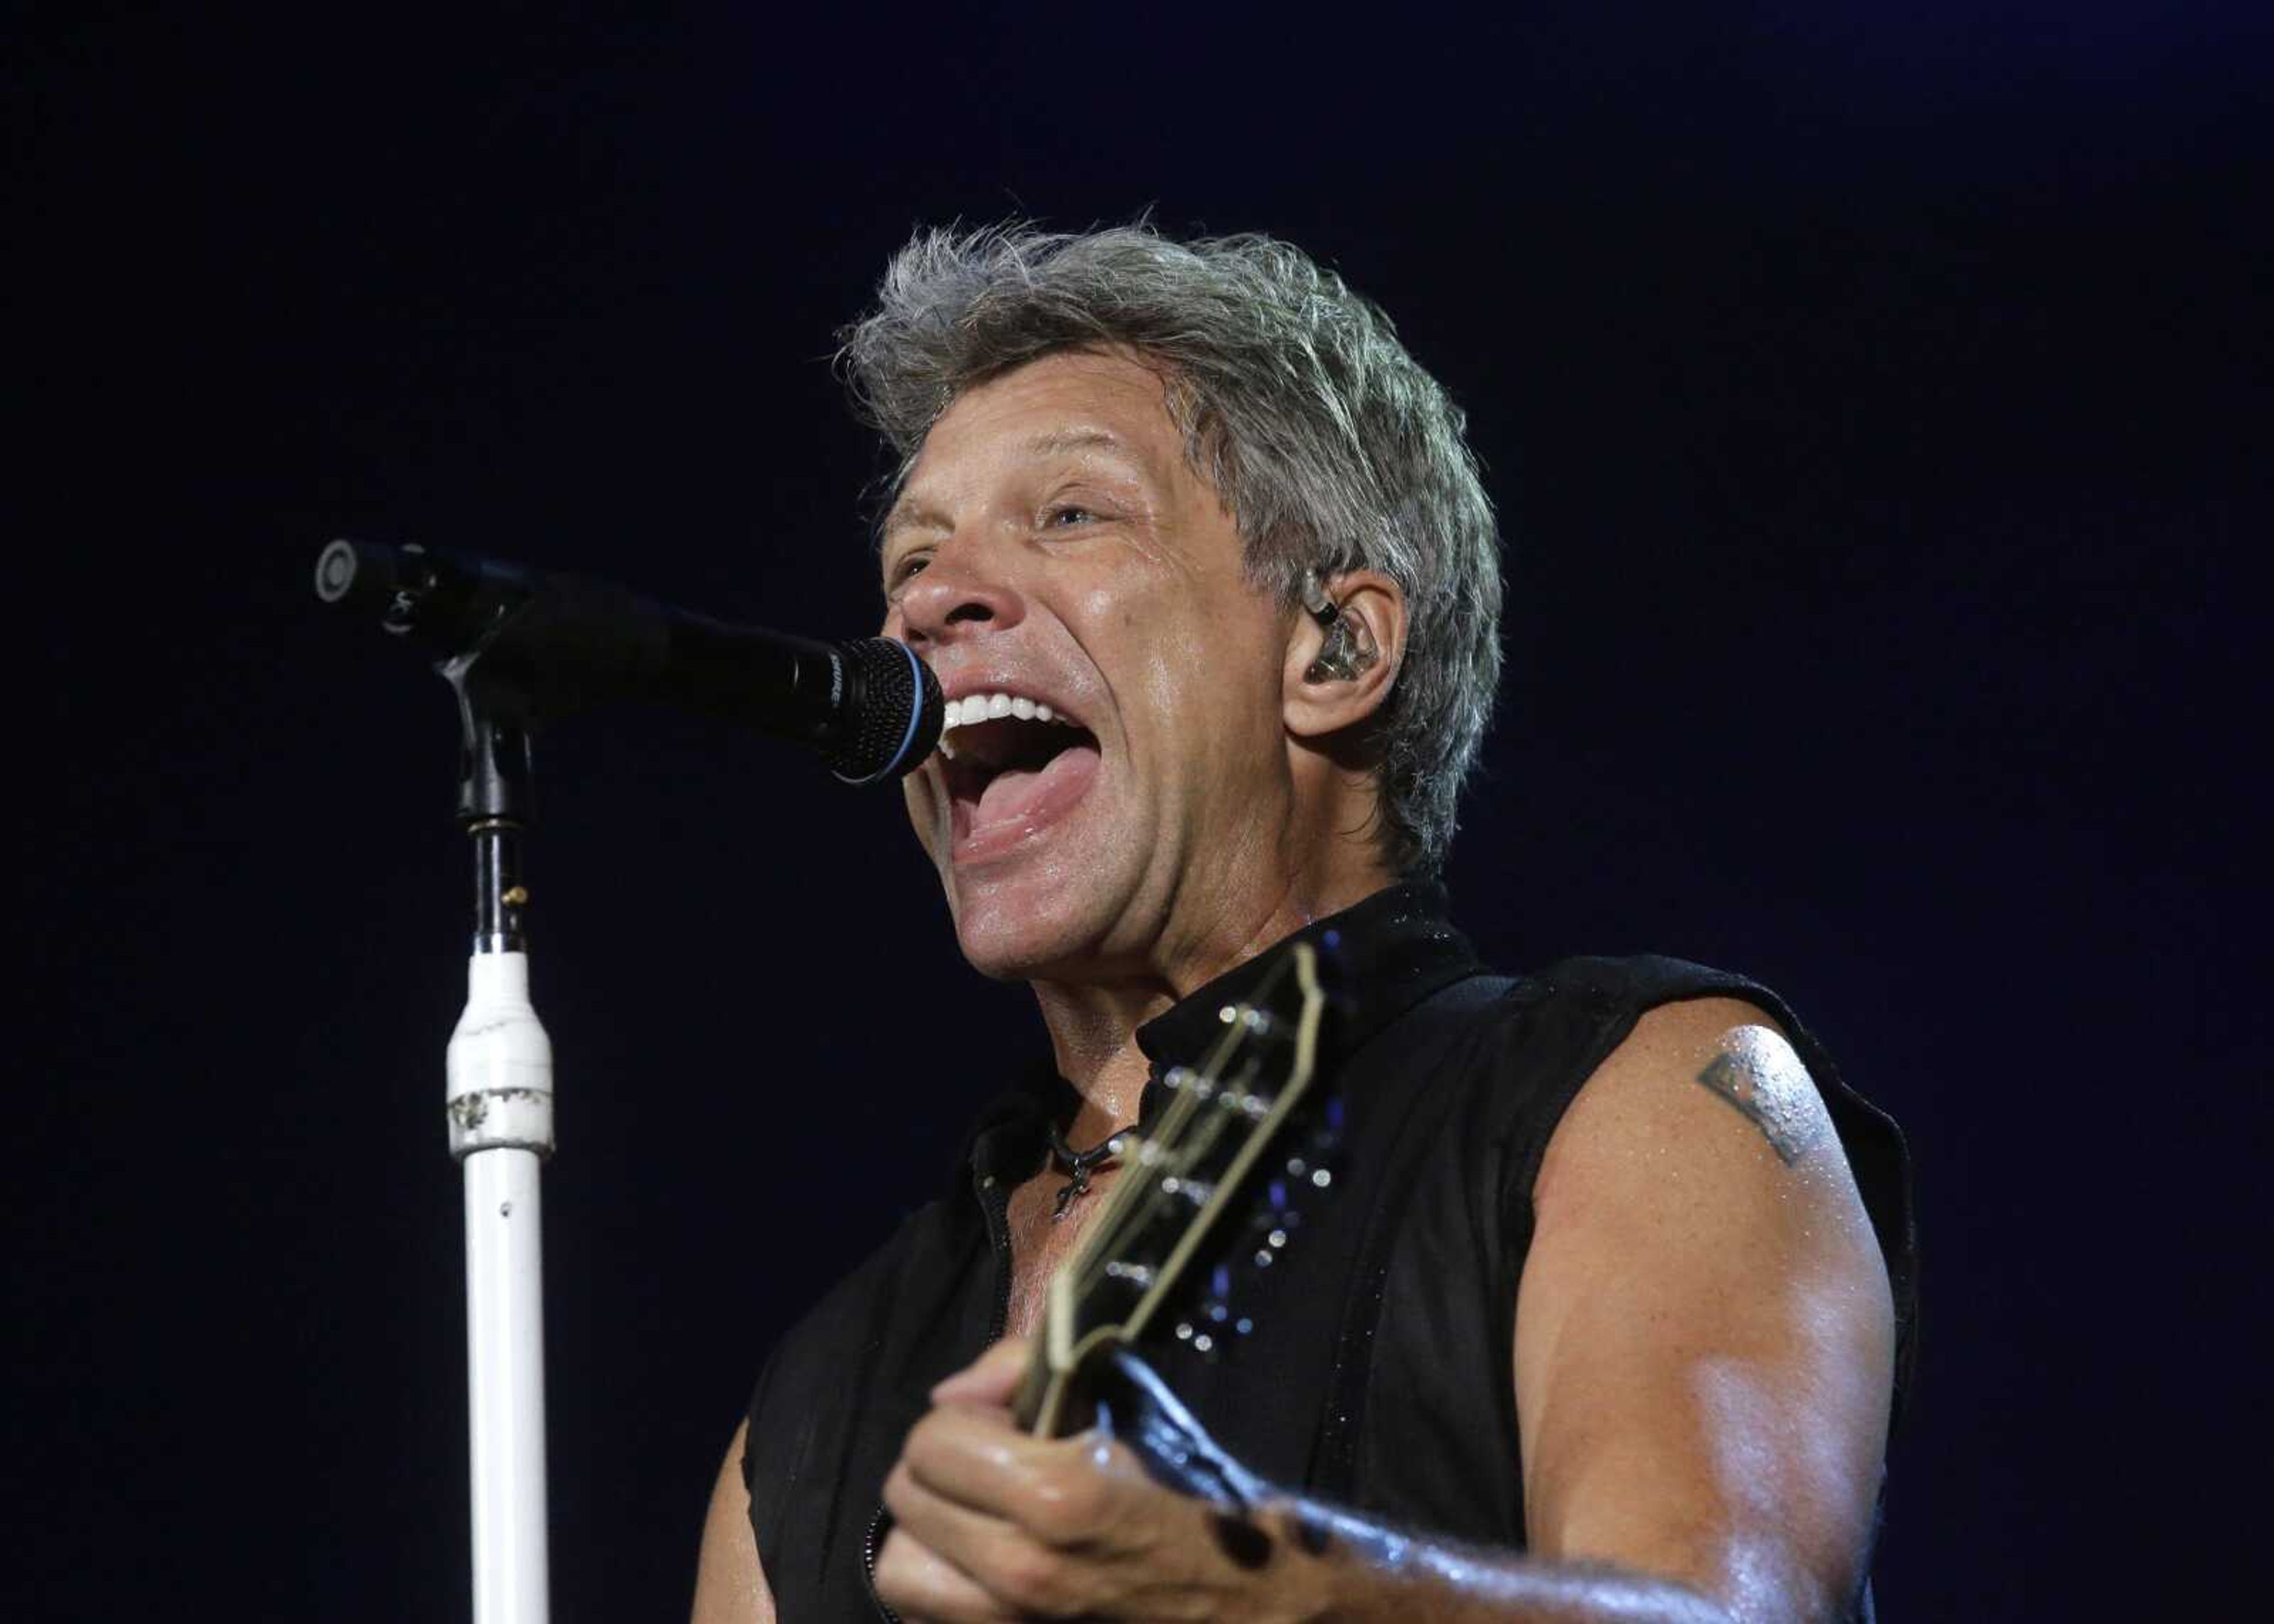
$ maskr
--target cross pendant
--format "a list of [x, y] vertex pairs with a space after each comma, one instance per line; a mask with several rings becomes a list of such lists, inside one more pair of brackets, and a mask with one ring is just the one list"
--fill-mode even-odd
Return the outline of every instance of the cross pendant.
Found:
[[1088, 1192], [1090, 1169], [1087, 1167], [1078, 1167], [1073, 1169], [1072, 1177], [1056, 1195], [1052, 1214], [1053, 1221], [1063, 1220], [1076, 1199]]

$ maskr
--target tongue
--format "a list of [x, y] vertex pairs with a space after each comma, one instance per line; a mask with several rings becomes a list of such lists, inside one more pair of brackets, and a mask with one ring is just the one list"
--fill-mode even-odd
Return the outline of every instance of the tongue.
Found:
[[1096, 761], [1096, 747], [1077, 743], [1064, 749], [1038, 769], [1006, 768], [998, 773], [984, 786], [972, 822], [975, 829], [1028, 817], [1046, 797], [1053, 785], [1072, 774], [1084, 771]]

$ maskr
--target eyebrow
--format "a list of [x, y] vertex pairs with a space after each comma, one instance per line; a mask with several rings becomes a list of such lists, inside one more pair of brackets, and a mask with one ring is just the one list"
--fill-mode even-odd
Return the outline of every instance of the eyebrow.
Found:
[[893, 503], [877, 529], [878, 548], [880, 552], [902, 530], [928, 526], [939, 529], [952, 528], [951, 521], [944, 510], [922, 500], [911, 500], [905, 496]]
[[1037, 436], [1028, 441], [1024, 448], [1030, 456], [1043, 456], [1082, 449], [1106, 449], [1126, 453], [1123, 441], [1104, 429], [1085, 427], [1058, 430]]
[[[1093, 427], [1073, 427], [1047, 432], [1028, 440], [1020, 448], [1028, 458], [1038, 460], [1073, 451], [1107, 450], [1136, 460], [1122, 440], [1105, 429]], [[899, 532], [911, 528], [953, 528], [945, 511], [921, 500], [912, 501], [904, 494], [887, 512], [877, 531], [880, 553]]]

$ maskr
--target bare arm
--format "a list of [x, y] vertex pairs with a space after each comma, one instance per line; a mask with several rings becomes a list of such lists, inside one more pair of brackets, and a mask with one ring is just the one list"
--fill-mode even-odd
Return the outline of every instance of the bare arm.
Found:
[[776, 1609], [763, 1572], [749, 1520], [749, 1497], [742, 1477], [742, 1466], [748, 1426], [747, 1420], [735, 1432], [715, 1483], [704, 1529], [690, 1624], [774, 1624]]
[[1784, 1039], [1750, 1005], [1706, 999], [1654, 1011], [1588, 1084], [1555, 1133], [1534, 1190], [1537, 1223], [1519, 1297], [1516, 1368], [1528, 1519], [1526, 1555], [1466, 1549], [1301, 1502], [1279, 1502], [1241, 1522], [1155, 1486], [1120, 1445], [1024, 1438], [1005, 1408], [1021, 1355], [1009, 1345], [941, 1387], [885, 1488], [899, 1524], [879, 1565], [880, 1589], [907, 1619], [983, 1620], [1082, 1615], [1130, 1619], [1653, 1620], [1660, 1624], [1835, 1616], [1860, 1575], [1877, 1485], [1891, 1380], [1892, 1314], [1884, 1267], [1819, 1098]]
[[1553, 1137], [1534, 1188], [1535, 1232], [1519, 1293], [1515, 1369], [1527, 1513], [1527, 1555], [1519, 1561], [1350, 1525], [1326, 1617], [1557, 1620], [1822, 1620], [1838, 1617], [1863, 1578], [1892, 1386], [1893, 1310], [1882, 1258], [1820, 1098], [1791, 1047], [1758, 1009], [1729, 1000], [1698, 1000], [1654, 1011], [1585, 1087]]
[[1791, 1046], [1757, 1008], [1730, 1000], [1698, 1000], [1654, 1011], [1584, 1089], [1552, 1139], [1535, 1187], [1536, 1232], [1520, 1291], [1515, 1362], [1531, 1549], [1542, 1559], [1611, 1563], [1679, 1580], [1717, 1599], [1736, 1617], [1835, 1617], [1862, 1577], [1884, 1448], [1894, 1353], [1892, 1300], [1878, 1244], [1821, 1100]]

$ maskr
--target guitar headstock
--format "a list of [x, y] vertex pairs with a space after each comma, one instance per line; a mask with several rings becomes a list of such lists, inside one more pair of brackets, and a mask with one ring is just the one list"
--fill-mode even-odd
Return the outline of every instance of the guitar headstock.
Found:
[[[1296, 1192], [1322, 1190], [1330, 1184], [1306, 1108], [1314, 1083], [1320, 1032], [1328, 1003], [1316, 948], [1306, 941], [1290, 948], [1247, 1001], [1219, 1011], [1220, 1032], [1199, 1065], [1172, 1067], [1161, 1078], [1169, 1101], [1144, 1132], [1125, 1136], [1120, 1176], [1049, 1291], [1043, 1332], [1013, 1405], [1017, 1419], [1032, 1431], [1053, 1436], [1088, 1424], [1073, 1398], [1081, 1372], [1099, 1355], [1159, 1327], [1206, 1355], [1246, 1327], [1224, 1304], [1234, 1265], [1268, 1268], [1289, 1241]], [[1221, 1258], [1243, 1227], [1252, 1229], [1253, 1245]], [[1196, 1277], [1204, 1262], [1212, 1278]]]

